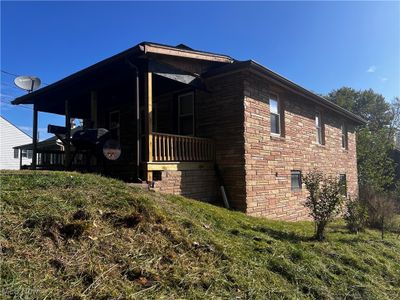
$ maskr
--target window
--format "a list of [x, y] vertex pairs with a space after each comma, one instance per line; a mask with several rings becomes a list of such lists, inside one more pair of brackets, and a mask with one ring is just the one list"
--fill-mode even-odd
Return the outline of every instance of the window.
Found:
[[272, 134], [281, 134], [281, 124], [280, 107], [278, 97], [275, 95], [270, 95], [269, 100], [270, 111], [271, 131]]
[[346, 174], [340, 174], [339, 177], [339, 184], [341, 191], [342, 195], [346, 195], [347, 193], [347, 183]]
[[186, 94], [180, 95], [178, 97], [178, 128], [179, 134], [184, 135], [194, 135], [194, 94], [195, 93], [191, 92]]
[[21, 155], [23, 158], [27, 158], [28, 156], [27, 152], [29, 152], [25, 149], [23, 149], [21, 153]]
[[341, 138], [342, 148], [344, 149], [348, 149], [348, 137], [347, 128], [345, 123], [343, 123], [341, 127]]
[[33, 150], [27, 150], [27, 157], [28, 159], [32, 159]]
[[321, 115], [318, 111], [315, 116], [315, 123], [317, 136], [316, 137], [316, 141], [317, 143], [322, 145], [324, 143], [323, 140], [323, 131], [322, 124]]
[[302, 187], [301, 175], [301, 171], [291, 171], [291, 189], [294, 190], [300, 190]]
[[19, 149], [14, 149], [14, 158], [17, 159], [19, 158]]

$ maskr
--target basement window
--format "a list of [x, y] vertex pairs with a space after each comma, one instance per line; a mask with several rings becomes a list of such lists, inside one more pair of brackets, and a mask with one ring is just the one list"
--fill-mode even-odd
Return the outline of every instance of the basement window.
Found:
[[347, 193], [347, 181], [346, 174], [340, 174], [339, 177], [339, 184], [341, 192], [342, 195], [346, 195]]
[[295, 170], [293, 171], [291, 171], [291, 190], [301, 190], [302, 186], [301, 173], [301, 171]]

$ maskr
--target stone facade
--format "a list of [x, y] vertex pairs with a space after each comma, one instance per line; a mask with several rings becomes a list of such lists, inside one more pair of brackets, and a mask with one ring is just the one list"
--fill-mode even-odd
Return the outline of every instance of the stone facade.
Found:
[[[305, 174], [315, 168], [327, 174], [337, 177], [341, 174], [347, 174], [347, 192], [354, 197], [358, 194], [356, 152], [356, 144], [354, 126], [349, 120], [331, 111], [317, 105], [307, 99], [271, 83], [265, 78], [249, 72], [246, 77], [244, 98], [245, 112], [245, 157], [246, 189], [246, 213], [250, 215], [293, 221], [308, 218], [308, 213], [303, 204], [307, 194], [304, 186], [299, 190], [291, 190], [291, 171], [295, 170]], [[284, 123], [282, 136], [271, 135], [270, 124], [269, 93], [277, 95], [282, 106]], [[317, 143], [317, 131], [315, 125], [315, 116], [318, 111], [322, 117], [325, 131], [324, 137], [325, 143], [321, 145]], [[341, 126], [344, 121], [347, 125], [348, 131], [348, 149], [343, 149], [341, 142]]]
[[[331, 176], [346, 175], [348, 194], [354, 197], [358, 194], [357, 175], [355, 129], [355, 124], [347, 118], [329, 109], [325, 108], [298, 94], [275, 84], [265, 77], [250, 70], [242, 70], [234, 73], [211, 77], [206, 80], [207, 92], [195, 91], [195, 102], [196, 136], [211, 138], [216, 142], [216, 161], [221, 173], [231, 206], [250, 215], [290, 221], [308, 219], [308, 212], [303, 205], [307, 192], [304, 186], [299, 190], [291, 190], [291, 171], [301, 171], [302, 175], [315, 168]], [[218, 183], [213, 170], [193, 170], [191, 171], [163, 171], [162, 181], [156, 183], [156, 189], [164, 193], [180, 194], [193, 198], [212, 202], [219, 196]], [[282, 108], [282, 136], [271, 135], [269, 99], [270, 94], [277, 94]], [[324, 144], [317, 143], [317, 131], [315, 125], [315, 116], [317, 112], [322, 116]], [[341, 127], [344, 122], [347, 126], [348, 134], [348, 149], [343, 149], [341, 145]]]
[[179, 195], [182, 195], [186, 197], [208, 202], [214, 202], [218, 197], [218, 189], [216, 177], [213, 169], [209, 170], [194, 170], [172, 171], [160, 171], [162, 180], [155, 182], [154, 190], [163, 193]]

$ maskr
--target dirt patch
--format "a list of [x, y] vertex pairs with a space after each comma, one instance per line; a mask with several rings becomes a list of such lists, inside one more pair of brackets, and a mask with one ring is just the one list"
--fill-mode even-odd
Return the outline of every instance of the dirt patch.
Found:
[[75, 212], [72, 217], [73, 220], [89, 220], [91, 217], [90, 213], [88, 211], [84, 210], [79, 210]]

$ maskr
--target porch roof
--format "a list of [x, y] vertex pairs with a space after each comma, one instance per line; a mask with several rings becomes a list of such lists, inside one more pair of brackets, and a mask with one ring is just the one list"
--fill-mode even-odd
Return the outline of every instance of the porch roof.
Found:
[[64, 107], [59, 105], [61, 100], [71, 98], [84, 91], [87, 92], [90, 87], [96, 85], [96, 80], [100, 75], [103, 78], [112, 78], [112, 72], [121, 76], [121, 72], [126, 74], [131, 72], [128, 61], [146, 58], [153, 55], [160, 55], [180, 57], [218, 63], [231, 63], [235, 60], [228, 56], [209, 52], [194, 50], [182, 44], [175, 47], [156, 43], [147, 42], [143, 42], [135, 46], [66, 77], [56, 82], [30, 93], [17, 98], [12, 101], [13, 105], [24, 104], [36, 104], [39, 111], [51, 112], [53, 113], [64, 114]]

